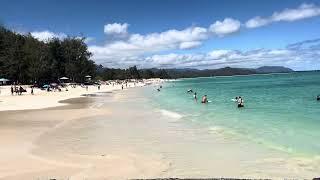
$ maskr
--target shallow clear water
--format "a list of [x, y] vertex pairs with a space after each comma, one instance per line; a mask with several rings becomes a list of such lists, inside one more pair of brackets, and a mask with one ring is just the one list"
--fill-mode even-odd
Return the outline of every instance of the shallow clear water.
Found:
[[[148, 89], [144, 92], [153, 98], [152, 105], [158, 109], [162, 109], [165, 114], [178, 117], [182, 115], [182, 120], [195, 122], [207, 127], [208, 131], [218, 132], [227, 135], [240, 137], [267, 147], [287, 152], [294, 155], [313, 156], [320, 155], [320, 145], [318, 141], [320, 138], [320, 102], [317, 102], [315, 98], [320, 92], [320, 72], [310, 72], [304, 73], [300, 72], [298, 73], [242, 76], [200, 78], [190, 79], [185, 79], [166, 83], [163, 87], [160, 92], [156, 92], [156, 87]], [[245, 103], [245, 108], [238, 109], [232, 99], [237, 96], [243, 96]], [[210, 104], [201, 104], [200, 99], [203, 94], [208, 95], [208, 99], [212, 101]], [[193, 99], [193, 95], [186, 92], [188, 89], [192, 89], [198, 93], [198, 103]]]

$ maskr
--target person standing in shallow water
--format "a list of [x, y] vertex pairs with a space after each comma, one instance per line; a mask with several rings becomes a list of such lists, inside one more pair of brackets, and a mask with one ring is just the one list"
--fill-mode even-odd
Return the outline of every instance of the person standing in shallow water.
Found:
[[241, 96], [239, 96], [237, 101], [238, 103], [238, 108], [244, 107], [244, 101]]
[[204, 95], [202, 98], [202, 99], [201, 103], [205, 103], [204, 104], [208, 103], [207, 95]]
[[197, 93], [195, 91], [194, 95], [194, 99], [197, 100]]

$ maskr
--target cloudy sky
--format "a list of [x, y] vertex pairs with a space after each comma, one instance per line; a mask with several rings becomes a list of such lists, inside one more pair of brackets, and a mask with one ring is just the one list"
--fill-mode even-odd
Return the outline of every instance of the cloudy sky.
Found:
[[0, 22], [14, 31], [21, 33], [29, 32], [39, 40], [46, 41], [52, 37], [65, 38], [69, 36], [84, 36], [91, 52], [93, 53], [92, 59], [97, 63], [109, 67], [119, 67], [124, 68], [134, 65], [145, 68], [151, 67], [172, 68], [196, 68], [200, 69], [217, 68], [228, 66], [235, 67], [257, 67], [265, 65], [279, 65], [289, 67], [298, 70], [307, 70], [320, 69], [320, 1], [314, 0], [222, 0], [126, 0], [109, 1], [89, 0], [79, 0], [75, 1], [67, 0], [32, 0], [28, 1], [2, 0], [0, 8]]

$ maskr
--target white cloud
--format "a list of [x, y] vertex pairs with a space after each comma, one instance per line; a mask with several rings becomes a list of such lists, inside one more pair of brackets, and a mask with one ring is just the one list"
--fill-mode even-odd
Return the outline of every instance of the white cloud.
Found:
[[41, 41], [47, 41], [54, 38], [63, 39], [67, 37], [67, 35], [63, 33], [56, 33], [49, 31], [45, 30], [47, 31], [37, 31], [31, 32], [31, 35], [35, 38]]
[[208, 55], [213, 59], [218, 59], [229, 54], [229, 53], [233, 51], [227, 50], [215, 50], [208, 53]]
[[90, 37], [86, 37], [84, 41], [86, 44], [93, 42], [95, 39], [96, 38]]
[[217, 21], [213, 24], [210, 25], [209, 30], [215, 34], [219, 36], [223, 36], [227, 34], [233, 33], [239, 31], [241, 25], [240, 21], [230, 18], [226, 18], [222, 21]]
[[308, 18], [320, 15], [320, 7], [316, 6], [312, 4], [302, 4], [296, 9], [286, 9], [281, 12], [275, 12], [272, 16], [272, 20], [275, 21], [293, 21]]
[[258, 16], [248, 20], [245, 24], [247, 28], [256, 28], [262, 26], [264, 26], [273, 22], [286, 21], [290, 22], [307, 18], [315, 17], [320, 15], [320, 7], [313, 4], [303, 4], [298, 7], [299, 8], [293, 9], [286, 9], [280, 12], [274, 12], [272, 16], [266, 18], [262, 18]]
[[183, 42], [179, 45], [179, 49], [189, 49], [197, 47], [201, 45], [203, 43], [199, 41], [191, 41], [189, 42]]
[[245, 26], [248, 28], [254, 28], [262, 26], [264, 26], [270, 23], [270, 20], [269, 19], [265, 19], [258, 16], [256, 17], [255, 17], [249, 20], [245, 23]]
[[119, 58], [109, 59], [103, 64], [109, 67], [126, 67], [136, 65], [141, 68], [149, 68], [153, 67], [164, 68], [187, 68], [210, 69], [220, 68], [228, 66], [235, 67], [255, 68], [266, 65], [275, 66], [286, 66], [295, 70], [318, 69], [320, 68], [320, 46], [315, 46], [315, 42], [309, 46], [304, 46], [300, 48], [290, 49], [291, 48], [275, 49], [256, 49], [247, 51], [231, 50], [224, 49], [211, 51], [206, 53], [193, 53], [179, 54], [175, 53], [161, 54], [155, 54], [147, 56], [122, 56]]
[[[234, 67], [255, 68], [262, 66], [268, 65], [277, 66], [288, 66], [293, 69], [300, 70], [304, 68], [311, 69], [316, 69], [320, 68], [319, 51], [306, 50], [300, 51], [296, 51], [285, 49], [259, 49], [255, 50], [246, 51], [226, 50], [215, 50], [207, 53], [185, 54], [175, 54], [173, 53], [165, 55], [154, 55], [141, 60], [143, 62], [148, 62], [148, 65], [152, 64], [152, 67], [174, 68], [188, 68], [211, 69], [220, 68], [228, 66]], [[313, 64], [318, 64], [316, 66]]]
[[128, 33], [127, 31], [129, 24], [125, 23], [121, 24], [122, 23], [115, 23], [111, 24], [108, 24], [104, 26], [104, 33], [108, 35], [124, 35]]
[[139, 56], [144, 54], [153, 53], [159, 52], [167, 50], [182, 49], [188, 49], [196, 47], [200, 45], [202, 41], [208, 39], [208, 32], [206, 28], [198, 27], [191, 27], [181, 30], [177, 30], [173, 29], [159, 33], [154, 33], [143, 35], [139, 34], [135, 34], [129, 35], [128, 39], [114, 42], [108, 43], [102, 46], [89, 46], [89, 50], [93, 53], [93, 58], [99, 62], [103, 61], [107, 61], [111, 59], [131, 58], [132, 57]]

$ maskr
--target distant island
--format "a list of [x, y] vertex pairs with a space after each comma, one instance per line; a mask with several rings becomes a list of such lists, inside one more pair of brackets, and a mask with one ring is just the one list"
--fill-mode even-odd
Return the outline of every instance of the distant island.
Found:
[[[224, 76], [243, 75], [258, 74], [279, 73], [288, 73], [293, 72], [295, 71], [291, 69], [286, 67], [280, 66], [263, 66], [255, 69], [249, 68], [236, 68], [228, 67], [217, 69], [206, 69], [202, 70], [196, 69], [165, 69], [169, 77], [174, 78], [188, 78], [201, 77], [220, 76]], [[158, 69], [152, 69], [155, 73], [161, 70]]]
[[236, 68], [228, 67], [217, 69], [205, 69], [203, 70], [186, 68], [176, 69], [161, 69], [157, 68], [143, 69], [138, 70], [136, 66], [131, 67], [128, 69], [119, 69], [105, 68], [101, 66], [100, 67], [97, 72], [97, 76], [98, 76], [102, 79], [128, 79], [133, 78], [135, 79], [146, 78], [144, 79], [153, 78], [169, 79], [188, 78], [204, 77], [219, 76], [223, 76], [244, 75], [257, 74], [280, 73], [286, 73], [295, 72], [291, 69], [286, 67], [278, 66], [265, 66], [254, 69], [250, 68]]

